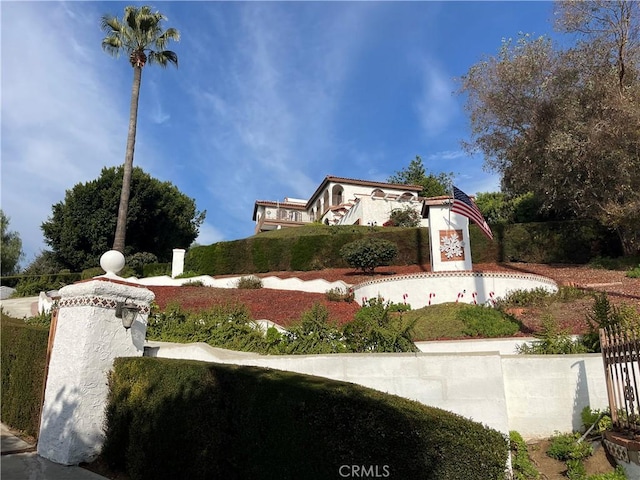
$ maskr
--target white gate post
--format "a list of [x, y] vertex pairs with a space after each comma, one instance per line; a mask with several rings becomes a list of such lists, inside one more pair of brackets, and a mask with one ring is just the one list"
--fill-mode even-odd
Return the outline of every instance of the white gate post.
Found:
[[[146, 327], [150, 304], [154, 298], [154, 293], [144, 287], [117, 280], [112, 271], [106, 276], [64, 287], [59, 291], [60, 297], [56, 332], [48, 370], [37, 451], [39, 455], [60, 464], [73, 465], [92, 460], [100, 452], [104, 439], [103, 431], [108, 387], [107, 375], [112, 368], [114, 359], [118, 357], [134, 357], [143, 355]], [[129, 306], [138, 309], [132, 326], [126, 330], [121, 319], [116, 317], [116, 308], [119, 302], [125, 302]]]
[[171, 277], [174, 278], [184, 272], [184, 267], [185, 249], [173, 249], [172, 270]]

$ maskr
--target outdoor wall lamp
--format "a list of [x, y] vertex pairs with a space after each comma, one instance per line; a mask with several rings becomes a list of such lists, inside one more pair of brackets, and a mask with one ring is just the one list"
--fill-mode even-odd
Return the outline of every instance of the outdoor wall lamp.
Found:
[[129, 329], [131, 326], [137, 315], [140, 310], [140, 307], [134, 303], [126, 302], [117, 302], [116, 307], [115, 314], [116, 318], [121, 318], [124, 329]]

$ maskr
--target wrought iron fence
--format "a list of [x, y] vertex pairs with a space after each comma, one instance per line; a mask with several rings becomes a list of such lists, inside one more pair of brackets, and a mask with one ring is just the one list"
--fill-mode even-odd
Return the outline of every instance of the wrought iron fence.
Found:
[[626, 431], [635, 435], [640, 435], [640, 397], [639, 392], [640, 370], [640, 332], [636, 329], [629, 329], [618, 326], [614, 326], [599, 330], [602, 356], [605, 370], [605, 376], [610, 410], [614, 429]]

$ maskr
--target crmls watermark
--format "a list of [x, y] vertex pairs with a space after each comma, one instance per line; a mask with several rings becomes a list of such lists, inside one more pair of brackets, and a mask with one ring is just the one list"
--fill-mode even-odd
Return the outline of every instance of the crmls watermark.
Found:
[[390, 469], [388, 465], [341, 465], [338, 472], [341, 478], [386, 478], [390, 477]]

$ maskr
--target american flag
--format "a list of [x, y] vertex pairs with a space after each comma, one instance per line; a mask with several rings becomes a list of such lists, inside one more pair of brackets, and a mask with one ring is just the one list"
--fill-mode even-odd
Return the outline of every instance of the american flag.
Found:
[[475, 203], [471, 200], [469, 196], [456, 187], [453, 187], [454, 195], [453, 203], [451, 209], [452, 211], [468, 218], [478, 225], [482, 231], [489, 239], [493, 240], [493, 235], [490, 228]]

